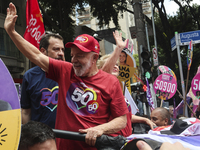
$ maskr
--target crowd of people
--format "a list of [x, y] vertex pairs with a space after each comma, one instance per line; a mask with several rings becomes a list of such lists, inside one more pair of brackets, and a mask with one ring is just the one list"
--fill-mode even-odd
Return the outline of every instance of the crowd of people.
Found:
[[[64, 49], [63, 38], [57, 34], [47, 34], [43, 36], [40, 42], [40, 51], [15, 31], [15, 23], [17, 19], [17, 13], [14, 4], [10, 3], [7, 9], [7, 14], [4, 25], [6, 31], [19, 50], [32, 62], [38, 66], [32, 68], [25, 73], [23, 78], [21, 102], [22, 114], [22, 130], [19, 150], [31, 149], [38, 149], [41, 147], [46, 147], [51, 150], [75, 149], [96, 150], [95, 145], [97, 138], [104, 134], [111, 136], [116, 136], [121, 135], [126, 137], [132, 134], [132, 123], [145, 123], [152, 129], [158, 126], [165, 126], [170, 124], [170, 112], [164, 108], [157, 108], [151, 112], [150, 119], [132, 114], [128, 108], [129, 102], [123, 95], [120, 83], [117, 77], [119, 74], [119, 63], [126, 64], [122, 51], [127, 43], [122, 40], [122, 36], [117, 31], [113, 32], [116, 43], [116, 48], [112, 54], [104, 56], [99, 59], [100, 46], [97, 40], [93, 37], [87, 34], [83, 34], [76, 37], [74, 42], [65, 43], [65, 48], [71, 48], [71, 63], [64, 61]], [[85, 141], [79, 141], [57, 138], [56, 140], [52, 128], [69, 131], [72, 131], [86, 134]], [[167, 145], [173, 147], [170, 149], [185, 149], [179, 142], [174, 144], [163, 144], [160, 149], [165, 150]], [[141, 150], [151, 150], [147, 143], [139, 140], [136, 145]], [[120, 57], [120, 62], [118, 60]]]

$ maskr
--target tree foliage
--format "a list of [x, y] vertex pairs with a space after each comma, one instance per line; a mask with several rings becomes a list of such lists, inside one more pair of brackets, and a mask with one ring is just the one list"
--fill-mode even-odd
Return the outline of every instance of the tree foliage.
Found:
[[[47, 31], [57, 32], [63, 36], [65, 42], [72, 41], [73, 39], [75, 23], [75, 19], [73, 18], [76, 14], [76, 7], [83, 9], [84, 6], [89, 5], [91, 6], [91, 14], [99, 20], [99, 26], [101, 27], [104, 25], [109, 25], [111, 20], [115, 23], [116, 27], [119, 27], [118, 20], [118, 14], [124, 11], [135, 13], [127, 9], [127, 0], [73, 0], [69, 1], [63, 0], [38, 0], [41, 8], [44, 20], [45, 27]], [[191, 0], [172, 0], [179, 5], [179, 9], [177, 13], [173, 16], [168, 16], [166, 12], [164, 4], [164, 0], [152, 0], [154, 6], [154, 10], [158, 10], [158, 14], [155, 14], [156, 30], [156, 34], [158, 46], [158, 52], [159, 60], [160, 64], [165, 65], [169, 67], [173, 70], [179, 75], [178, 67], [177, 55], [176, 51], [171, 52], [171, 47], [170, 40], [174, 35], [175, 31], [180, 32], [186, 32], [200, 29], [200, 16], [199, 18], [200, 10], [200, 6], [196, 5], [191, 5]], [[199, 63], [198, 59], [196, 57], [198, 53], [199, 46], [197, 44], [194, 48], [194, 55], [193, 62], [191, 68], [191, 72], [196, 70], [196, 68]], [[184, 70], [186, 57], [182, 55], [183, 65]], [[149, 25], [152, 26], [151, 20], [145, 16], [146, 19]], [[66, 58], [69, 62], [69, 50], [66, 54]], [[182, 47], [184, 53], [186, 53], [187, 47]], [[150, 38], [151, 44], [153, 46], [153, 38]], [[135, 2], [130, 0], [131, 3]], [[185, 73], [184, 71], [184, 76], [186, 76]]]
[[[200, 18], [198, 17], [200, 12], [200, 6], [196, 5], [191, 5], [191, 0], [180, 0], [182, 1], [175, 0], [173, 1], [179, 5], [179, 8], [175, 14], [171, 16], [167, 15], [165, 9], [164, 4], [163, 6], [164, 1], [159, 1], [153, 0], [153, 2], [158, 10], [158, 15], [155, 15], [155, 19], [158, 47], [158, 51], [159, 61], [160, 65], [165, 65], [171, 68], [175, 73], [177, 77], [177, 82], [179, 91], [182, 91], [180, 78], [180, 74], [177, 54], [177, 50], [172, 51], [171, 48], [170, 39], [174, 37], [176, 31], [179, 33], [187, 32], [191, 31], [200, 30]], [[197, 69], [200, 63], [199, 57], [200, 53], [199, 48], [200, 50], [200, 44], [195, 44], [193, 49], [193, 53], [192, 64], [190, 70], [188, 85], [187, 89], [189, 90], [190, 88], [192, 79], [195, 75], [197, 71]], [[186, 87], [187, 71], [187, 62], [186, 60], [187, 56], [188, 46], [182, 46], [180, 47], [181, 55], [182, 69], [183, 75], [185, 81], [185, 85]], [[153, 43], [153, 39], [151, 39], [151, 43]], [[174, 97], [178, 98], [178, 94]], [[186, 93], [188, 92], [187, 90]]]
[[[174, 37], [175, 32], [177, 31], [178, 33], [187, 32], [200, 29], [200, 18], [198, 17], [200, 10], [200, 6], [196, 5], [192, 5], [190, 4], [191, 0], [184, 0], [180, 1], [174, 0], [179, 6], [180, 7], [176, 15], [172, 16], [168, 16], [166, 13], [164, 5], [164, 1], [153, 0], [154, 5], [158, 10], [158, 15], [156, 16], [155, 23], [157, 27], [156, 29], [157, 33], [158, 46], [159, 56], [163, 59], [159, 59], [160, 63], [168, 66], [172, 69], [176, 71], [176, 64], [178, 64], [177, 59], [177, 55], [176, 51], [171, 52], [171, 48], [170, 39]], [[187, 50], [187, 46], [183, 47], [180, 47], [185, 50]], [[195, 49], [199, 48], [199, 45], [196, 45]], [[165, 55], [165, 60], [162, 56], [162, 53], [164, 57]], [[186, 58], [183, 59], [186, 60]], [[186, 62], [182, 63], [185, 64], [185, 63]], [[193, 69], [192, 67], [191, 70]]]
[[[101, 27], [104, 25], [109, 25], [110, 21], [112, 20], [116, 26], [117, 27], [119, 27], [118, 20], [118, 13], [122, 12], [125, 10], [121, 7], [116, 6], [118, 5], [112, 5], [115, 3], [120, 5], [126, 7], [126, 0], [69, 0], [71, 1], [63, 0], [38, 0], [39, 2], [40, 8], [42, 11], [44, 22], [45, 27], [46, 31], [49, 31], [58, 33], [63, 36], [65, 42], [72, 41], [74, 37], [73, 38], [74, 33], [76, 10], [77, 7], [81, 9], [83, 9], [84, 6], [89, 5], [91, 6], [91, 11], [93, 16], [96, 17], [99, 21], [99, 26]], [[66, 51], [66, 60], [70, 61], [69, 55], [69, 51]]]

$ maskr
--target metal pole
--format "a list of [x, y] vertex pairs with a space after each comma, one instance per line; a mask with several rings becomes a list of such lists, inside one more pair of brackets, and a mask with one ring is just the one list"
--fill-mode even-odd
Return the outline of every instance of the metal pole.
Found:
[[146, 21], [145, 20], [145, 26], [146, 34], [147, 44], [148, 50], [150, 53], [150, 48], [148, 35], [148, 30]]
[[[143, 50], [143, 45], [140, 45], [139, 50], [139, 54], [141, 54]], [[145, 72], [144, 71], [143, 66], [142, 68], [140, 64], [141, 74]], [[142, 63], [141, 62], [141, 64], [142, 64]]]
[[152, 21], [153, 31], [154, 37], [154, 41], [155, 47], [157, 50], [157, 46], [156, 35], [155, 29], [154, 18], [153, 9], [152, 4], [152, 0], [151, 1], [151, 7]]
[[139, 45], [138, 50], [139, 62], [140, 66], [141, 74], [141, 77], [144, 72], [143, 73], [142, 68], [141, 66], [143, 65], [141, 65], [143, 61], [141, 58], [141, 54], [142, 50], [140, 48], [141, 44], [143, 46], [141, 47], [147, 48], [146, 37], [145, 32], [145, 28], [144, 19], [142, 13], [143, 13], [142, 10], [142, 4], [141, 0], [134, 0], [132, 1], [132, 5], [134, 12], [134, 16], [136, 29], [137, 35], [138, 47]]
[[[182, 70], [182, 66], [180, 54], [179, 38], [178, 35], [179, 35], [178, 32], [175, 32], [175, 38], [177, 50], [178, 61], [179, 63], [179, 67], [181, 82], [182, 92], [183, 98], [185, 96], [185, 92], [184, 79]], [[185, 117], [185, 107], [183, 110], [184, 114], [183, 114]], [[186, 98], [184, 101], [186, 102]]]
[[[150, 1], [151, 3], [151, 7], [152, 21], [153, 30], [154, 38], [154, 44], [157, 51], [158, 51], [157, 46], [156, 34], [155, 30], [154, 17], [153, 9], [152, 4], [152, 0]], [[160, 74], [159, 69], [157, 69], [158, 73], [159, 76]], [[159, 65], [159, 58], [158, 60], [158, 67]], [[157, 55], [158, 57], [158, 54]]]

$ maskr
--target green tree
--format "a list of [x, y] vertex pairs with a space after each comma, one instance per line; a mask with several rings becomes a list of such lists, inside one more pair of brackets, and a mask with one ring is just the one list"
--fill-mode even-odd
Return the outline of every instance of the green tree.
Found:
[[[120, 5], [126, 7], [126, 0], [69, 0], [71, 1], [63, 0], [38, 0], [39, 2], [40, 8], [42, 11], [44, 22], [45, 28], [47, 31], [56, 32], [63, 36], [63, 37], [65, 41], [64, 42], [72, 41], [74, 37], [73, 38], [74, 32], [75, 22], [73, 18], [74, 17], [76, 16], [76, 9], [77, 7], [81, 9], [85, 6], [89, 4], [91, 7], [91, 11], [93, 16], [96, 17], [99, 21], [99, 25], [101, 28], [104, 24], [109, 26], [110, 21], [112, 20], [116, 26], [117, 27], [119, 28], [118, 19], [118, 13], [122, 12], [125, 10], [121, 7], [119, 7], [115, 5], [112, 5], [115, 3]], [[70, 51], [66, 51], [65, 56], [66, 56], [66, 60], [70, 61]]]
[[138, 54], [133, 54], [133, 56], [136, 62], [136, 65], [138, 68], [139, 64], [139, 59]]
[[[92, 15], [99, 20], [99, 26], [101, 27], [105, 25], [109, 26], [111, 19], [119, 29], [118, 18], [118, 14], [124, 12], [122, 11], [127, 11], [134, 14], [134, 12], [127, 9], [127, 1], [125, 0], [70, 0], [72, 1], [60, 0], [57, 1], [53, 0], [39, 0], [40, 7], [42, 11], [45, 26], [46, 30], [59, 33], [65, 38], [65, 42], [72, 41], [73, 39], [75, 23], [72, 18], [76, 15], [76, 8], [78, 7], [82, 9], [89, 4], [91, 8]], [[158, 53], [160, 64], [166, 65], [175, 71], [177, 70], [177, 58], [177, 53], [171, 51], [170, 39], [174, 36], [175, 31], [181, 32], [185, 32], [193, 30], [198, 30], [200, 27], [200, 19], [199, 15], [200, 11], [200, 6], [194, 5], [190, 7], [191, 0], [183, 0], [180, 1], [174, 0], [180, 7], [179, 12], [174, 16], [168, 16], [165, 11], [164, 0], [153, 0], [154, 8], [158, 10], [157, 17], [155, 13], [156, 26], [156, 30], [158, 47]], [[145, 16], [145, 18], [149, 25], [152, 26], [152, 21]], [[66, 58], [68, 61], [70, 60], [69, 55], [70, 51], [66, 51]], [[153, 45], [153, 39], [151, 39], [151, 45]], [[129, 2], [131, 3], [135, 2], [130, 0]], [[183, 5], [182, 1], [186, 1]]]

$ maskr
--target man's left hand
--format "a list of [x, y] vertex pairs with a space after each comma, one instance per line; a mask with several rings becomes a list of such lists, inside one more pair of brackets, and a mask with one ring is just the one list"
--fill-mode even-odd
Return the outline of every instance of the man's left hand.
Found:
[[96, 140], [96, 138], [101, 136], [103, 134], [103, 130], [98, 129], [95, 127], [90, 127], [92, 128], [84, 129], [79, 129], [79, 132], [82, 133], [86, 133], [85, 142], [89, 145], [91, 146], [95, 146]]

